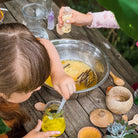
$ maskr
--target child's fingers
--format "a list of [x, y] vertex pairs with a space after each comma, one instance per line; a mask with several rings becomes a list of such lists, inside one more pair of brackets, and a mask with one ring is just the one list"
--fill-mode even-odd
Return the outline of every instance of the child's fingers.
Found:
[[58, 16], [58, 23], [59, 27], [62, 27], [63, 25], [62, 17]]
[[59, 11], [59, 17], [61, 18], [62, 17], [62, 13], [63, 13], [65, 7], [61, 7]]
[[41, 132], [42, 135], [46, 137], [54, 136], [55, 135], [59, 135], [60, 133], [60, 131], [48, 131], [46, 132]]
[[59, 10], [58, 23], [59, 27], [62, 27], [63, 23], [62, 18], [62, 14], [65, 7], [61, 7], [61, 9]]
[[38, 120], [38, 123], [34, 129], [34, 131], [38, 131], [36, 132], [40, 131], [42, 122], [41, 120]]

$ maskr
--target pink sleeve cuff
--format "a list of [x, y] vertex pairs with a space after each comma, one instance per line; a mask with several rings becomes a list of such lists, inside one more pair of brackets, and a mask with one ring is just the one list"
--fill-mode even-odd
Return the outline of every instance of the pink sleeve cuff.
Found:
[[102, 12], [97, 12], [93, 13], [89, 12], [89, 14], [92, 14], [93, 18], [92, 24], [86, 27], [91, 28], [114, 28], [119, 29], [120, 28], [115, 18], [113, 13], [109, 11], [104, 11]]

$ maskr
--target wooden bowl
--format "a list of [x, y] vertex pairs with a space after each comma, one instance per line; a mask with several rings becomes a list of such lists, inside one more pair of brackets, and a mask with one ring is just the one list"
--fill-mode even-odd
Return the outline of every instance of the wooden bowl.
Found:
[[100, 131], [96, 128], [94, 127], [85, 127], [81, 129], [80, 130], [78, 134], [78, 138], [102, 138]]
[[120, 86], [116, 86], [112, 88], [111, 88], [106, 96], [106, 104], [109, 110], [113, 112], [113, 113], [120, 114], [124, 114], [128, 112], [131, 108], [133, 104], [133, 98], [131, 93], [130, 90], [124, 87]]

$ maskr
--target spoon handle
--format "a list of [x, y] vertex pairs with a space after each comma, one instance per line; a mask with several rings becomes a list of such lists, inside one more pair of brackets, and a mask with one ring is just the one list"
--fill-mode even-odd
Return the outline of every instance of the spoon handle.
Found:
[[9, 10], [5, 8], [0, 8], [0, 10], [7, 11]]
[[112, 72], [111, 70], [110, 72], [110, 76], [111, 74], [112, 78], [115, 78], [116, 77]]
[[128, 125], [135, 123], [134, 122], [134, 120], [130, 120], [129, 122], [128, 120]]

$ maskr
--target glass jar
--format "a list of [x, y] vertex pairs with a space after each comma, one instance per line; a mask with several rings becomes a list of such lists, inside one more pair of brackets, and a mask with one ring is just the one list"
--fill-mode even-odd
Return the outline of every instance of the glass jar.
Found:
[[60, 135], [64, 132], [66, 126], [65, 124], [64, 111], [64, 107], [58, 114], [57, 111], [61, 103], [60, 101], [51, 101], [47, 103], [46, 106], [44, 115], [42, 119], [42, 130], [43, 132], [50, 131], [60, 131], [60, 134], [58, 135], [53, 136], [56, 137]]
[[42, 4], [48, 11], [49, 14], [52, 8], [52, 4], [53, 0], [42, 0]]
[[47, 32], [43, 25], [43, 19], [46, 19], [48, 12], [44, 6], [40, 4], [36, 3], [30, 3], [32, 4], [28, 4], [24, 6], [22, 10], [25, 21], [24, 23], [32, 33], [35, 37], [49, 39]]

